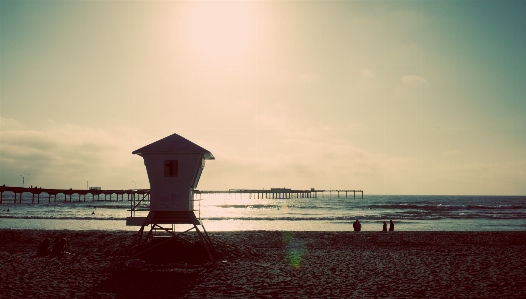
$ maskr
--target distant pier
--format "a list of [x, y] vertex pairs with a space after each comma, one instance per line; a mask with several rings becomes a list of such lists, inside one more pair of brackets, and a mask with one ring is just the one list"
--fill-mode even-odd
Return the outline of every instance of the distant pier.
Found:
[[254, 197], [261, 198], [286, 199], [287, 198], [317, 198], [318, 194], [328, 193], [332, 196], [332, 193], [336, 193], [339, 199], [341, 194], [343, 198], [344, 193], [346, 199], [352, 192], [353, 198], [356, 198], [356, 193], [361, 193], [361, 198], [363, 198], [363, 190], [321, 190], [312, 188], [305, 190], [298, 190], [283, 188], [272, 188], [268, 189], [233, 189], [213, 191], [209, 190], [194, 190], [194, 194], [250, 194]]
[[[53, 189], [37, 187], [15, 187], [2, 185], [0, 188], [0, 204], [4, 202], [3, 192], [10, 192], [14, 193], [13, 203], [22, 203], [22, 195], [29, 192], [32, 196], [32, 203], [39, 203], [43, 200], [47, 200], [48, 203], [57, 202], [57, 195], [62, 194], [64, 202], [75, 202], [86, 201], [86, 198], [89, 194], [91, 201], [104, 201], [111, 200], [113, 194], [118, 202], [120, 195], [120, 200], [135, 201], [149, 201], [150, 189], [105, 190], [97, 189], [82, 190], [76, 189]], [[335, 194], [338, 198], [343, 197], [347, 198], [352, 194], [353, 198], [356, 198], [356, 193], [360, 194], [363, 199], [363, 190], [319, 190], [314, 188], [303, 190], [299, 190], [283, 188], [271, 188], [269, 189], [239, 189], [217, 190], [194, 190], [194, 194], [248, 194], [252, 197], [260, 199], [266, 198], [273, 199], [304, 198], [317, 198], [319, 194], [329, 193], [329, 195]], [[74, 201], [72, 199], [74, 194], [78, 194], [78, 199]]]

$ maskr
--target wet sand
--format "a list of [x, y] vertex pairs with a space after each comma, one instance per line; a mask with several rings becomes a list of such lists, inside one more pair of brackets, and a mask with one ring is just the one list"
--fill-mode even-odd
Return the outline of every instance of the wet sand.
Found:
[[[177, 261], [163, 264], [149, 263], [141, 271], [125, 267], [127, 261], [126, 248], [132, 243], [134, 232], [12, 230], [1, 229], [0, 234], [0, 298], [526, 298], [526, 232], [292, 232], [262, 231], [209, 233], [221, 258], [215, 263], [202, 263], [180, 257]], [[65, 237], [68, 241], [67, 253], [60, 257], [36, 257], [37, 246], [46, 236], [52, 240], [56, 237]]]

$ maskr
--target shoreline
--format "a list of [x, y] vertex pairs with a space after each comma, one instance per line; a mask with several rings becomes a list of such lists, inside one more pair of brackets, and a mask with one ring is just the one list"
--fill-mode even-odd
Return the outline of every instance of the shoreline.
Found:
[[[352, 231], [352, 220], [340, 221], [314, 220], [238, 220], [234, 219], [226, 220], [208, 220], [204, 219], [203, 222], [207, 231], [214, 232], [243, 231], [260, 231], [264, 230], [275, 231], [304, 231], [321, 232], [325, 231], [342, 232]], [[480, 232], [489, 231], [526, 231], [526, 223], [524, 219], [494, 219], [490, 221], [484, 221], [469, 219], [462, 220], [456, 219], [426, 220], [400, 220], [394, 219], [396, 231], [433, 231], [437, 232], [452, 231]], [[80, 219], [47, 219], [15, 218], [0, 218], [0, 228], [7, 228], [25, 230], [66, 230], [77, 231], [96, 230], [112, 232], [121, 231], [136, 232], [141, 227], [133, 226], [126, 226], [125, 220]], [[362, 231], [374, 232], [381, 231], [383, 220], [362, 220]]]
[[[265, 298], [350, 298], [424, 298], [521, 298], [526, 297], [526, 256], [526, 231], [500, 232], [427, 232], [423, 231], [361, 232], [249, 231], [209, 232], [210, 237], [222, 253], [222, 258], [215, 263], [195, 264], [181, 262], [162, 265], [150, 263], [141, 271], [134, 271], [124, 266], [128, 258], [124, 253], [136, 231], [85, 231], [0, 229], [0, 298]], [[61, 257], [35, 257], [38, 244], [45, 238], [65, 237], [68, 241], [67, 253]]]

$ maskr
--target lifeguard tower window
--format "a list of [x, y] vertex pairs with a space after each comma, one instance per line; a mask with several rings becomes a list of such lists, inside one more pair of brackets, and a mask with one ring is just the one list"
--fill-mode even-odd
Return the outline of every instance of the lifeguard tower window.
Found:
[[165, 160], [164, 163], [164, 176], [167, 177], [177, 177], [178, 175], [178, 160]]

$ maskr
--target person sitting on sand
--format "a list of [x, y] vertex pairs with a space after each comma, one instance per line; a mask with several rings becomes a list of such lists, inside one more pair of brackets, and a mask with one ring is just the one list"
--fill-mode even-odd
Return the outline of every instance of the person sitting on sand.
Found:
[[95, 214], [94, 210], [91, 214], [91, 215], [95, 215]]
[[383, 223], [383, 227], [382, 231], [387, 231], [387, 225], [385, 221]]
[[67, 240], [64, 238], [55, 238], [54, 244], [52, 249], [51, 256], [62, 256], [65, 250], [67, 244]]
[[45, 238], [39, 245], [37, 251], [37, 256], [40, 257], [49, 255], [51, 252], [48, 247], [49, 247], [50, 243], [51, 243], [49, 238]]
[[390, 231], [394, 231], [394, 224], [392, 220], [390, 220], [389, 232]]
[[353, 227], [354, 231], [361, 231], [361, 224], [357, 218], [356, 220], [353, 224]]

